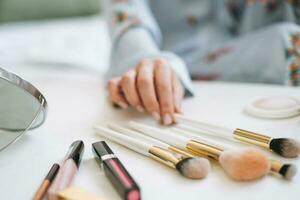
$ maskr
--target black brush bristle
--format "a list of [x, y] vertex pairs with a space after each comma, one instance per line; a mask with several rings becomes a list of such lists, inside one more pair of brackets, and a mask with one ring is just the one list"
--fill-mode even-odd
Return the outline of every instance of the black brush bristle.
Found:
[[185, 166], [184, 165], [188, 160], [193, 159], [192, 157], [188, 157], [188, 158], [183, 159], [179, 161], [176, 165], [176, 169], [182, 174], [183, 174], [183, 170], [181, 169]]
[[206, 177], [210, 170], [210, 164], [208, 160], [204, 158], [194, 157], [189, 157], [180, 161], [176, 164], [176, 168], [179, 172], [182, 175], [187, 178], [194, 179], [201, 179], [205, 177]]
[[284, 178], [289, 180], [293, 178], [296, 174], [297, 173], [297, 169], [295, 165], [289, 164], [284, 164], [279, 171], [279, 172]]
[[280, 155], [284, 157], [292, 158], [293, 157], [297, 157], [300, 153], [300, 143], [295, 140], [287, 138], [275, 138], [273, 139], [272, 139], [269, 146], [271, 150]]

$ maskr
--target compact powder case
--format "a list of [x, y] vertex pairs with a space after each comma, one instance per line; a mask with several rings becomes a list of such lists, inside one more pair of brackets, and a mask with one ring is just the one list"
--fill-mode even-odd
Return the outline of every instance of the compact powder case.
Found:
[[290, 96], [280, 95], [276, 95], [278, 96], [271, 96], [258, 99], [254, 101], [245, 107], [245, 112], [250, 115], [256, 117], [272, 119], [278, 119], [294, 117], [295, 116], [300, 115], [300, 99]]

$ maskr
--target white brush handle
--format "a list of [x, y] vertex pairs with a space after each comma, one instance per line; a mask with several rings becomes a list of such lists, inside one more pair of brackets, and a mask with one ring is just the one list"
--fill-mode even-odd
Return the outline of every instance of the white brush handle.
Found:
[[229, 142], [234, 143], [234, 145], [230, 145], [226, 143], [226, 148], [236, 148], [236, 144], [237, 145], [241, 147], [241, 145], [243, 146], [247, 145], [248, 146], [252, 145], [247, 143], [246, 143], [236, 139], [233, 137], [227, 136], [217, 135], [213, 133], [208, 132], [198, 128], [192, 127], [188, 125], [183, 124], [179, 124], [175, 126], [177, 127], [176, 128], [180, 130], [186, 131], [195, 136], [200, 137], [199, 135], [206, 135], [208, 137], [212, 137], [224, 139]]
[[133, 138], [126, 135], [123, 135], [119, 133], [109, 129], [105, 127], [99, 126], [94, 126], [94, 129], [98, 135], [100, 135], [112, 141], [122, 145], [128, 148], [144, 155], [149, 156], [148, 150], [150, 149], [152, 145], [138, 140]]
[[176, 127], [183, 130], [197, 133], [203, 135], [207, 135], [221, 138], [232, 141], [235, 141], [233, 137], [232, 136], [234, 135], [230, 134], [216, 133], [212, 131], [203, 129], [202, 128], [194, 127], [190, 125], [184, 124], [178, 124]]
[[191, 139], [207, 144], [225, 149], [232, 148], [232, 146], [226, 145], [220, 142], [218, 142], [214, 141], [214, 140], [199, 136], [192, 132], [183, 130], [181, 129], [176, 128], [172, 128], [171, 130], [181, 135], [183, 135], [190, 138]]
[[130, 127], [145, 134], [149, 136], [157, 139], [179, 148], [185, 149], [186, 146], [190, 139], [186, 137], [182, 136], [175, 135], [168, 131], [164, 131], [154, 127], [139, 123], [138, 122], [130, 121], [128, 124]]
[[109, 122], [108, 127], [111, 128], [111, 129], [126, 135], [145, 141], [152, 144], [154, 147], [154, 145], [157, 146], [164, 148], [169, 148], [170, 145], [161, 141], [145, 135], [141, 133], [131, 129], [127, 128], [124, 127], [116, 124], [110, 123]]
[[205, 122], [200, 121], [180, 114], [175, 114], [176, 120], [178, 122], [180, 122], [188, 124], [200, 129], [201, 129], [215, 135], [215, 136], [219, 136], [225, 138], [232, 137], [234, 132], [234, 129], [230, 129], [225, 127], [215, 125]]

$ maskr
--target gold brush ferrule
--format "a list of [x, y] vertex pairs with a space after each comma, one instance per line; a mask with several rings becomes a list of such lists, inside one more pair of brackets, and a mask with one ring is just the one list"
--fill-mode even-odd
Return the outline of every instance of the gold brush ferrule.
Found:
[[218, 147], [203, 143], [198, 141], [192, 140], [190, 140], [186, 146], [186, 149], [194, 155], [205, 157], [211, 159], [218, 161], [219, 157], [223, 151], [224, 150]]
[[189, 157], [175, 152], [169, 151], [171, 150], [164, 149], [160, 147], [154, 146], [152, 146], [149, 150], [150, 157], [159, 162], [163, 163], [163, 164], [168, 166], [172, 168], [176, 168], [177, 163], [186, 158]]
[[279, 173], [283, 165], [281, 162], [274, 160], [270, 160], [271, 164], [271, 171], [277, 173]]
[[176, 153], [181, 154], [186, 157], [193, 157], [195, 156], [185, 150], [183, 150], [173, 146], [169, 146], [168, 149], [171, 150], [171, 151]]
[[256, 133], [252, 132], [237, 128], [234, 132], [234, 138], [241, 141], [251, 144], [252, 144], [265, 148], [269, 149], [269, 146], [272, 139], [271, 137]]

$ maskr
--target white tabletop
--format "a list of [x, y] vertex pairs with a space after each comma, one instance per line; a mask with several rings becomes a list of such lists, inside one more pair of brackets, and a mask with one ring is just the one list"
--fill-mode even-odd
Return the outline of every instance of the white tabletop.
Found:
[[[82, 139], [85, 143], [85, 153], [78, 173], [73, 184], [97, 195], [105, 200], [115, 200], [120, 199], [108, 180], [95, 162], [91, 149], [91, 143], [101, 140], [93, 131], [92, 127], [94, 123], [102, 123], [106, 121], [120, 122], [135, 119], [142, 119], [146, 121], [153, 121], [150, 117], [133, 112], [114, 109], [107, 103], [104, 85], [99, 74], [94, 71], [68, 68], [49, 68], [45, 67], [36, 69], [29, 67], [13, 70], [31, 82], [42, 91], [48, 100], [49, 110], [46, 122], [42, 127], [30, 132], [24, 137], [0, 154], [0, 199], [11, 200], [30, 199], [53, 163], [62, 162], [69, 146], [74, 140]], [[183, 178], [175, 171], [143, 156], [111, 142], [108, 142], [113, 150], [139, 184], [142, 190], [142, 197], [147, 200], [170, 199], [240, 199], [246, 200], [255, 199], [299, 199], [300, 172], [292, 181], [286, 181], [272, 174], [260, 180], [249, 182], [236, 182], [227, 177], [220, 167], [214, 163], [212, 171], [205, 180], [191, 180]], [[299, 133], [300, 129], [299, 117], [286, 120], [268, 120], [256, 119], [247, 115], [242, 112], [243, 106], [256, 97], [272, 94], [278, 94], [299, 95], [299, 89], [278, 86], [200, 82], [195, 84], [197, 93], [196, 98], [186, 99], [183, 104], [185, 113], [199, 116], [199, 118], [229, 126], [247, 128], [251, 130], [262, 131], [274, 136], [290, 136], [300, 139]], [[283, 159], [271, 154], [275, 158], [293, 163], [300, 167], [300, 159]]]

